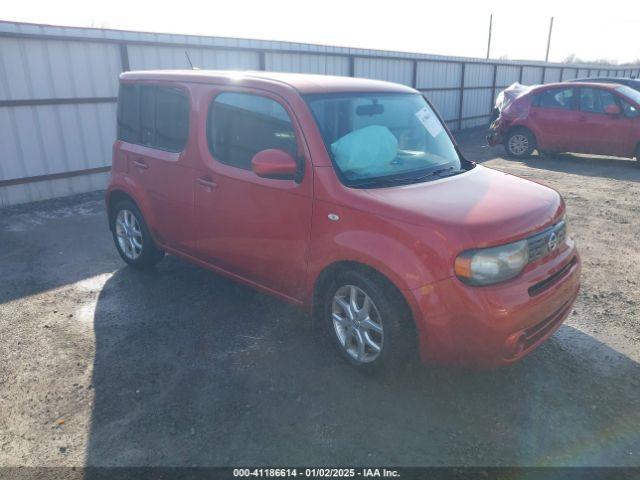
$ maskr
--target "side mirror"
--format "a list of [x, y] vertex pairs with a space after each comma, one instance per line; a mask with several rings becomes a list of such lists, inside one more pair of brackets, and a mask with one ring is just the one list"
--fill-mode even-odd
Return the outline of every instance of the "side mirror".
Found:
[[609, 115], [618, 115], [622, 112], [619, 106], [614, 104], [610, 104], [605, 107], [605, 113]]
[[288, 153], [284, 151], [276, 149], [269, 149], [261, 151], [254, 155], [251, 162], [253, 171], [257, 176], [265, 178], [284, 179], [294, 179], [298, 170], [298, 166], [295, 159]]

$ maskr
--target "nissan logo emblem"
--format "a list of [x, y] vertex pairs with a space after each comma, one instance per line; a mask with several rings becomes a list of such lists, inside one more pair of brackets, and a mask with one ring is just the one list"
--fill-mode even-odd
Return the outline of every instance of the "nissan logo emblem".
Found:
[[550, 252], [554, 250], [557, 247], [558, 243], [558, 238], [555, 232], [552, 232], [549, 237], [547, 243], [548, 251]]

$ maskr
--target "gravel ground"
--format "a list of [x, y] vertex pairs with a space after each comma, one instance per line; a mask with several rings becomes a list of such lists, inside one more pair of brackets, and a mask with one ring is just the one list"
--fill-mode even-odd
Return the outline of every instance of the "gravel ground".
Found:
[[459, 140], [468, 157], [498, 169], [550, 185], [565, 196], [571, 234], [576, 238], [583, 257], [583, 288], [572, 315], [552, 339], [520, 363], [498, 371], [482, 373], [424, 366], [385, 377], [365, 377], [346, 366], [310, 327], [309, 318], [292, 307], [174, 258], [166, 258], [153, 273], [143, 274], [124, 266], [112, 246], [100, 193], [11, 208], [0, 212], [0, 466], [159, 465], [474, 465], [605, 465], [640, 466], [640, 258], [636, 245], [640, 235], [640, 169], [630, 160], [576, 156], [505, 161], [502, 148], [483, 148], [482, 131], [459, 134]]

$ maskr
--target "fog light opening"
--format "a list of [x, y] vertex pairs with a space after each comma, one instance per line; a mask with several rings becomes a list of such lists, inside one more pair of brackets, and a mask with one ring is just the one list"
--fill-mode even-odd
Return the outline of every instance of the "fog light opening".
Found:
[[525, 351], [526, 337], [524, 333], [521, 332], [516, 334], [511, 335], [507, 340], [504, 345], [504, 353], [506, 358], [511, 358], [516, 357]]

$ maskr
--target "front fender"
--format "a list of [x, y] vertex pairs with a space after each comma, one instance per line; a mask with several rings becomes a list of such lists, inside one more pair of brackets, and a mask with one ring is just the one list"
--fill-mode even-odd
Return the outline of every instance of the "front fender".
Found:
[[[445, 236], [432, 229], [409, 224], [342, 206], [319, 204], [314, 209], [309, 259], [307, 291], [311, 301], [317, 279], [323, 271], [338, 262], [356, 262], [372, 268], [384, 275], [400, 290], [411, 290], [452, 275], [452, 267], [447, 260], [454, 251]], [[340, 216], [340, 221], [327, 220], [329, 213]]]

